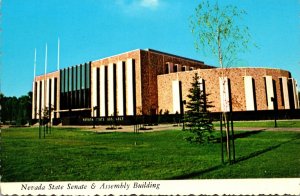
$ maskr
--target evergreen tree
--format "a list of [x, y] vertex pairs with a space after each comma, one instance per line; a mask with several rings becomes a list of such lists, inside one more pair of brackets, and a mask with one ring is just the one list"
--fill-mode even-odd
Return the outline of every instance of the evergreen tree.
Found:
[[191, 142], [202, 143], [207, 143], [211, 141], [212, 141], [213, 135], [212, 137], [213, 126], [212, 121], [207, 110], [208, 105], [207, 104], [206, 96], [203, 90], [201, 90], [200, 85], [202, 85], [199, 80], [200, 78], [196, 72], [193, 78], [193, 82], [191, 83], [192, 87], [189, 90], [187, 105], [186, 106], [187, 110], [185, 114], [185, 119], [186, 125], [188, 129], [193, 135], [186, 138], [187, 140]]

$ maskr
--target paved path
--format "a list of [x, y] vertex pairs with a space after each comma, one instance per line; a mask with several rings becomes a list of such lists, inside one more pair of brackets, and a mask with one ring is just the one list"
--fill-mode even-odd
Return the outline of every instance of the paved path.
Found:
[[[62, 125], [56, 127], [77, 128], [82, 128], [83, 130], [97, 132], [97, 133], [114, 132], [132, 132], [134, 131], [134, 127], [133, 125], [121, 126], [117, 127], [117, 129], [111, 130], [105, 129], [109, 127], [108, 125], [97, 126], [94, 128], [91, 126], [60, 126]], [[300, 133], [300, 128], [294, 127], [276, 127], [278, 128], [270, 127], [234, 127], [234, 130], [247, 131], [299, 131]], [[138, 132], [151, 132], [169, 130], [181, 130], [182, 128], [182, 124], [178, 126], [179, 125], [171, 124], [158, 124], [160, 125], [152, 126], [144, 126], [148, 129], [146, 130], [141, 130]], [[5, 129], [3, 128], [7, 128], [10, 126], [3, 126], [0, 128]], [[215, 127], [216, 131], [220, 129], [220, 127]]]
[[[89, 131], [93, 131], [98, 133], [113, 132], [133, 132], [134, 130], [134, 126], [130, 125], [132, 126], [120, 126], [113, 130], [105, 129], [109, 127], [110, 126], [97, 126], [94, 128], [91, 127], [93, 126], [84, 126], [85, 130]], [[300, 128], [296, 128], [286, 127], [288, 128], [280, 127], [275, 128], [271, 127], [234, 127], [234, 130], [245, 131], [299, 131], [300, 133]], [[141, 130], [138, 132], [151, 132], [169, 130], [181, 130], [182, 128], [182, 126], [178, 126], [173, 124], [159, 124], [161, 125], [151, 126], [146, 126], [144, 127], [148, 129], [146, 130]], [[216, 130], [218, 130], [221, 128], [219, 127], [215, 127]], [[83, 128], [82, 126], [79, 127]]]

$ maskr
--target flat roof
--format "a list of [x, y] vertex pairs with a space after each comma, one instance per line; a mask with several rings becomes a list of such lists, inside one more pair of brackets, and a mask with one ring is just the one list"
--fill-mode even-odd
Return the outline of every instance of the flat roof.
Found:
[[148, 48], [144, 50], [146, 51], [153, 52], [162, 54], [171, 56], [184, 59], [186, 60], [193, 61], [204, 64], [204, 62], [202, 61], [197, 60], [185, 57], [184, 57], [177, 55], [172, 54], [164, 52], [163, 52], [156, 50]]

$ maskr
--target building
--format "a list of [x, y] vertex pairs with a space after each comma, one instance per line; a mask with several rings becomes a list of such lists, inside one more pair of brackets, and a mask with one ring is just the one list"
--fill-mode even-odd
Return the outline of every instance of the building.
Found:
[[65, 68], [58, 71], [35, 77], [33, 84], [33, 99], [32, 118], [36, 120], [48, 114], [54, 119], [68, 119], [72, 118], [81, 119], [95, 117], [99, 118], [120, 117], [124, 118], [142, 115], [153, 115], [165, 113], [173, 114], [177, 113], [182, 114], [184, 110], [183, 100], [187, 100], [187, 96], [193, 76], [197, 72], [201, 79], [201, 86], [208, 96], [207, 97], [214, 107], [210, 108], [211, 112], [231, 111], [243, 111], [288, 110], [299, 109], [299, 100], [297, 90], [297, 83], [292, 77], [290, 72], [278, 69], [256, 68], [232, 68], [222, 69], [207, 65], [203, 62], [150, 49], [144, 50], [139, 49], [113, 56]]

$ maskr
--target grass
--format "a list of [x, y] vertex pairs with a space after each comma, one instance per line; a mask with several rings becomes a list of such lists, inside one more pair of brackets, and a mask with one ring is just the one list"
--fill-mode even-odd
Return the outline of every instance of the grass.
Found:
[[[234, 121], [234, 127], [258, 127], [269, 128], [273, 128], [275, 123], [274, 124], [274, 120], [267, 120], [265, 121]], [[293, 128], [297, 127], [300, 128], [300, 120], [277, 120], [277, 126], [282, 128]], [[214, 122], [215, 127], [216, 126], [218, 126], [221, 124], [218, 122]]]
[[222, 165], [220, 159], [220, 143], [202, 145], [190, 144], [182, 139], [189, 133], [177, 130], [143, 133], [137, 135], [133, 133], [110, 133], [100, 134], [73, 128], [53, 128], [52, 133], [47, 135], [45, 139], [38, 139], [38, 128], [9, 128], [2, 130], [1, 151], [1, 173], [3, 182], [38, 181], [71, 181], [110, 180], [185, 179], [209, 179], [232, 178], [245, 178], [300, 177], [300, 132], [266, 132], [262, 131], [244, 132], [236, 131], [236, 154], [237, 162], [232, 165]]

